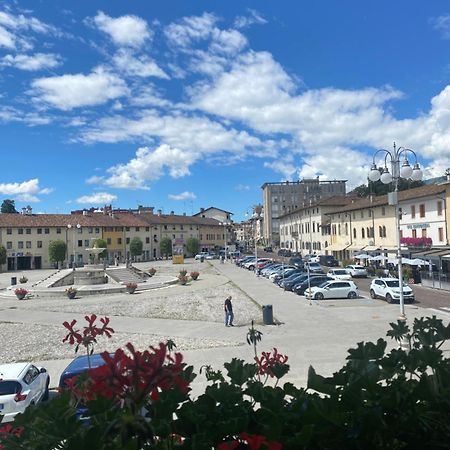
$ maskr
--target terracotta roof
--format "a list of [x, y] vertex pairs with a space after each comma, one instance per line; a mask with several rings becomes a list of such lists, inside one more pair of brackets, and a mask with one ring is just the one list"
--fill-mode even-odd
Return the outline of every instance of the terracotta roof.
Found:
[[[441, 185], [426, 185], [421, 187], [400, 191], [399, 192], [399, 202], [421, 198], [434, 195], [445, 192], [445, 187]], [[374, 196], [371, 201], [370, 197], [362, 198], [353, 202], [334, 211], [329, 213], [330, 214], [342, 212], [369, 208], [372, 207], [388, 205], [388, 195], [383, 195], [379, 196]]]
[[279, 216], [279, 218], [285, 217], [299, 212], [300, 211], [319, 206], [344, 206], [352, 202], [353, 198], [344, 196], [334, 196], [332, 197], [325, 197], [315, 202], [310, 204], [294, 210]]
[[205, 218], [193, 216], [176, 215], [154, 214], [140, 213], [142, 214], [137, 215], [148, 224], [183, 224], [192, 225], [190, 224], [199, 225], [214, 226], [218, 226], [221, 224], [218, 220], [210, 218]]
[[218, 210], [219, 211], [225, 212], [225, 213], [233, 215], [233, 213], [222, 209], [221, 208], [213, 207], [209, 207], [205, 209], [204, 209], [193, 215], [193, 217], [197, 216], [209, 210], [214, 209]]

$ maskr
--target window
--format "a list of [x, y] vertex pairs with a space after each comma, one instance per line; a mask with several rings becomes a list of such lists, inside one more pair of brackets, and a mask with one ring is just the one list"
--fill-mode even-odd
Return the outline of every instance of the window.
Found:
[[37, 230], [37, 234], [42, 234], [42, 228], [38, 228]]
[[386, 238], [387, 237], [386, 226], [381, 227], [383, 228], [383, 237]]
[[443, 211], [442, 202], [443, 201], [438, 201], [437, 204], [437, 215], [441, 216]]
[[427, 230], [428, 229], [424, 228], [421, 230], [421, 236], [422, 238], [426, 238], [427, 236]]
[[26, 241], [26, 247], [27, 249], [31, 249], [32, 248], [31, 241]]
[[31, 229], [30, 228], [26, 228], [26, 234], [31, 234]]
[[37, 248], [42, 248], [42, 241], [37, 241]]
[[180, 225], [180, 229], [183, 230], [184, 230], [184, 226], [182, 225]]
[[444, 231], [442, 227], [440, 228], [438, 228], [438, 238], [440, 242], [443, 242], [444, 240]]
[[381, 215], [384, 216], [385, 216], [386, 212], [386, 210], [384, 206], [381, 208]]
[[117, 244], [120, 245], [122, 244], [122, 238], [117, 238]]
[[93, 227], [89, 227], [88, 229], [88, 233], [91, 234], [93, 233]]
[[372, 210], [368, 210], [368, 216], [371, 217], [372, 217]]
[[164, 230], [167, 230], [167, 225], [164, 225]]
[[12, 228], [7, 228], [7, 234], [10, 235], [12, 234]]
[[363, 218], [364, 218], [364, 212], [362, 209], [360, 212], [360, 217]]
[[40, 372], [39, 371], [35, 366], [31, 366], [23, 378], [24, 383], [28, 385], [32, 383], [38, 376]]
[[107, 240], [107, 245], [111, 245], [111, 238], [108, 237]]
[[115, 227], [114, 231], [115, 230], [117, 232], [123, 231], [123, 227]]
[[150, 238], [148, 237], [144, 238], [146, 239], [146, 244], [149, 244], [150, 242]]
[[90, 247], [90, 241], [89, 240], [85, 240], [84, 243], [85, 247], [88, 248]]
[[78, 240], [78, 247], [83, 247], [83, 241], [82, 240]]
[[419, 212], [420, 218], [424, 218], [425, 216], [425, 204], [420, 204], [419, 207]]
[[23, 241], [19, 241], [18, 243], [18, 247], [19, 249], [23, 249], [24, 248], [23, 243]]
[[130, 239], [128, 236], [126, 239], [126, 244], [130, 244]]
[[18, 230], [18, 234], [23, 234], [23, 228], [19, 228]]
[[414, 229], [412, 231], [412, 236], [413, 238], [417, 238], [417, 231], [418, 230]]
[[411, 205], [411, 218], [414, 219], [416, 214], [416, 212], [415, 205]]
[[59, 226], [57, 229], [56, 227], [56, 232], [57, 234], [61, 234], [61, 229]]
[[6, 246], [7, 250], [11, 250], [12, 248], [12, 242], [10, 241], [7, 242], [7, 248]]
[[356, 228], [353, 228], [353, 238], [356, 239], [357, 235], [357, 233]]
[[370, 238], [370, 230], [368, 226], [366, 229], [366, 234], [367, 238]]
[[361, 235], [364, 240], [365, 237], [365, 232], [364, 228], [361, 228]]
[[130, 227], [125, 227], [126, 231], [130, 231]]
[[98, 234], [100, 233], [100, 228], [95, 228], [95, 233]]
[[[49, 228], [45, 228], [44, 231], [45, 234], [49, 234], [50, 233], [50, 229]], [[80, 227], [79, 232], [81, 232], [81, 228]]]
[[140, 231], [140, 227], [135, 227], [135, 231], [138, 232]]
[[145, 231], [149, 232], [150, 231], [150, 227], [145, 227]]

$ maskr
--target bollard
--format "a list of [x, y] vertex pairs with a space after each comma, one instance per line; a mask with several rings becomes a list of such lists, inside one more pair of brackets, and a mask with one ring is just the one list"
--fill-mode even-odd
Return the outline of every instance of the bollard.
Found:
[[17, 285], [17, 277], [11, 277], [11, 283], [12, 287], [13, 285]]
[[266, 325], [273, 325], [273, 309], [272, 305], [264, 305], [262, 306], [263, 320], [263, 324]]

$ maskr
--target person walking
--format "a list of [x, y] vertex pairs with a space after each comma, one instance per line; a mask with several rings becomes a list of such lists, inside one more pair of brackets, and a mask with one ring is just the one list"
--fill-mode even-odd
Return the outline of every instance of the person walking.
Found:
[[225, 326], [234, 326], [233, 323], [234, 316], [233, 311], [232, 303], [231, 301], [232, 297], [231, 295], [226, 298], [224, 306], [225, 312]]

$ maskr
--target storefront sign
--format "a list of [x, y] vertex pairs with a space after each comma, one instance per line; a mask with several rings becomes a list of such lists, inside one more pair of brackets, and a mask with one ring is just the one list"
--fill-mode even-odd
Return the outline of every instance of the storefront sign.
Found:
[[407, 225], [407, 229], [423, 229], [431, 227], [429, 223], [419, 223], [417, 224], [411, 224]]

